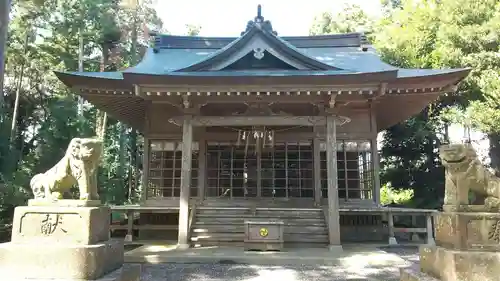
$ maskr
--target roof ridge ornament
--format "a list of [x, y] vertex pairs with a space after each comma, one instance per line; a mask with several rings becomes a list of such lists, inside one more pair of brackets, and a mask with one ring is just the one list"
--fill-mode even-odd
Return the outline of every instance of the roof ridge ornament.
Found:
[[246, 29], [245, 31], [241, 33], [241, 36], [252, 29], [253, 28], [257, 28], [266, 31], [275, 35], [276, 36], [278, 35], [276, 31], [273, 30], [271, 22], [268, 20], [264, 20], [264, 18], [262, 15], [262, 7], [259, 3], [257, 9], [257, 15], [254, 19], [252, 22], [252, 20], [247, 23]]

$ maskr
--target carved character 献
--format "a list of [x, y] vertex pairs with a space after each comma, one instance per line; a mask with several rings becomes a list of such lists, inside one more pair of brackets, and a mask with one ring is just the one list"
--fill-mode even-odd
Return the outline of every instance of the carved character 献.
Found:
[[45, 235], [49, 235], [53, 234], [56, 230], [58, 226], [58, 225], [62, 223], [62, 219], [59, 214], [46, 214], [44, 219], [42, 219], [41, 223], [41, 227], [40, 229], [41, 233]]
[[53, 167], [44, 173], [37, 174], [30, 180], [30, 186], [36, 199], [62, 199], [65, 192], [66, 194], [75, 183], [79, 187], [80, 200], [98, 200], [99, 198], [97, 187], [96, 169], [98, 165], [100, 156], [102, 149], [102, 141], [95, 138], [73, 138], [70, 142], [63, 158]]

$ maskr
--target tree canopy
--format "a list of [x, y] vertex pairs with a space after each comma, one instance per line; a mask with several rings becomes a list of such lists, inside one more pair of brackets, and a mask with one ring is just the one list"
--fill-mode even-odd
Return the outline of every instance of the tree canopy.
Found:
[[[143, 138], [136, 131], [105, 115], [90, 104], [83, 102], [80, 110], [80, 102], [76, 94], [58, 81], [52, 71], [110, 71], [123, 69], [137, 63], [144, 52], [149, 40], [146, 30], [166, 31], [150, 0], [129, 0], [125, 1], [109, 0], [13, 0], [6, 49], [4, 104], [0, 103], [4, 115], [0, 123], [0, 225], [9, 223], [15, 206], [21, 204], [30, 196], [29, 181], [34, 174], [48, 170], [55, 164], [55, 159], [62, 157], [71, 138], [78, 136], [88, 137], [103, 134], [105, 146], [98, 178], [102, 196], [106, 202], [118, 204], [137, 201], [142, 188], [140, 181]], [[193, 25], [186, 28], [186, 33], [197, 34], [201, 28]]]
[[416, 205], [425, 206], [436, 206], [440, 203], [432, 198], [443, 198], [444, 177], [443, 170], [438, 160], [436, 148], [442, 143], [449, 141], [448, 128], [452, 122], [480, 130], [488, 134], [491, 142], [490, 156], [492, 161], [493, 168], [498, 168], [499, 164], [498, 137], [500, 130], [498, 117], [500, 113], [499, 67], [500, 53], [499, 45], [500, 2], [493, 0], [427, 0], [421, 1], [400, 0], [396, 1], [383, 1], [384, 13], [380, 19], [371, 18], [358, 6], [347, 6], [338, 14], [325, 13], [317, 18], [311, 29], [312, 34], [322, 34], [361, 31], [369, 32], [369, 38], [385, 62], [404, 68], [425, 68], [470, 67], [474, 70], [454, 95], [444, 96], [423, 110], [420, 114], [392, 127], [385, 131], [381, 150], [382, 182], [391, 184], [394, 188], [414, 189]]

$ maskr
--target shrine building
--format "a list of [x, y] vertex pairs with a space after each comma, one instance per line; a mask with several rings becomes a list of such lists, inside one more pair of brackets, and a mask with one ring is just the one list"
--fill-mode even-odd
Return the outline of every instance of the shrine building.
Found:
[[[455, 92], [458, 83], [468, 75], [470, 69], [402, 69], [383, 62], [361, 33], [308, 36], [281, 37], [262, 16], [259, 9], [257, 17], [249, 23], [239, 37], [202, 37], [153, 34], [153, 42], [138, 65], [116, 72], [56, 72], [58, 78], [94, 106], [120, 121], [138, 130], [144, 137], [143, 182], [142, 206], [176, 210], [176, 237], [180, 246], [243, 242], [242, 224], [245, 217], [289, 218], [285, 229], [285, 242], [338, 246], [360, 227], [377, 227], [381, 219], [371, 219], [369, 210], [380, 208], [379, 158], [376, 139], [378, 133], [418, 113], [442, 94]], [[342, 212], [355, 212], [364, 209], [364, 215], [354, 220], [361, 221], [355, 228], [344, 227]]]

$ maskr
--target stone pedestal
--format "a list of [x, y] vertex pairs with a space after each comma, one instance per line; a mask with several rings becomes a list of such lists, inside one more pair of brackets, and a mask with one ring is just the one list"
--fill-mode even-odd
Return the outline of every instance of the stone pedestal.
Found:
[[500, 272], [500, 213], [478, 212], [462, 212], [446, 211], [435, 216], [435, 223], [436, 245], [425, 245], [420, 247], [420, 270], [410, 269], [401, 269], [401, 281], [428, 281], [432, 280], [453, 281], [461, 280], [474, 281], [490, 281], [499, 280]]
[[124, 254], [123, 242], [118, 240], [110, 240], [109, 228], [110, 224], [110, 207], [86, 207], [95, 204], [86, 202], [86, 206], [71, 206], [80, 203], [76, 200], [61, 200], [68, 202], [53, 203], [53, 204], [31, 201], [29, 206], [17, 207], [15, 210], [11, 242], [0, 244], [0, 272], [12, 279], [52, 279], [75, 280], [94, 280], [122, 266]]

